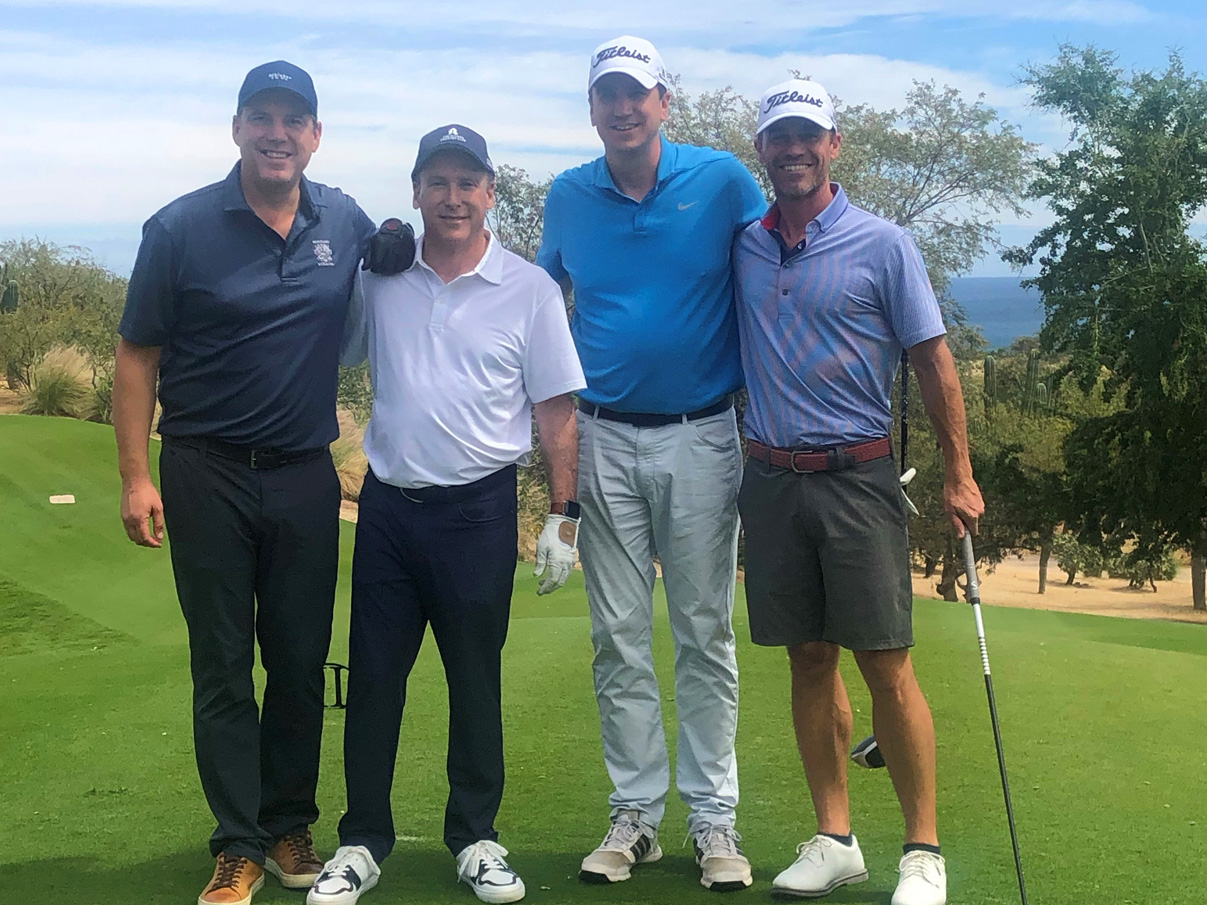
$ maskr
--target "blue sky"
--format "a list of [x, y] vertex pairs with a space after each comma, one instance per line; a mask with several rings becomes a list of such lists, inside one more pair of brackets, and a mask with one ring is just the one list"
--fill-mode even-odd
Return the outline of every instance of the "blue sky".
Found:
[[[601, 153], [587, 118], [585, 84], [587, 57], [597, 43], [624, 32], [650, 38], [691, 94], [728, 85], [754, 98], [793, 68], [807, 72], [846, 102], [898, 106], [914, 79], [933, 79], [984, 99], [1046, 149], [1059, 148], [1066, 132], [1057, 118], [1036, 113], [1019, 81], [1022, 65], [1048, 61], [1063, 41], [1114, 49], [1124, 67], [1161, 68], [1171, 48], [1179, 48], [1191, 70], [1207, 71], [1207, 9], [1197, 0], [994, 0], [855, 0], [826, 6], [793, 0], [666, 0], [658, 5], [627, 0], [588, 4], [557, 0], [422, 3], [375, 0], [226, 0], [187, 2], [176, 0], [4, 0], [0, 29], [0, 239], [31, 235], [89, 247], [117, 272], [128, 273], [144, 219], [172, 198], [224, 176], [237, 156], [228, 129], [237, 88], [249, 67], [282, 57], [309, 69], [317, 85], [325, 137], [307, 175], [352, 193], [374, 219], [411, 212], [408, 176], [419, 135], [445, 122], [463, 121], [488, 137], [494, 158], [542, 177]], [[1003, 240], [1023, 241], [1046, 219], [1038, 208], [1030, 219], [1002, 224]], [[973, 275], [1009, 274], [1005, 265], [988, 257]]]

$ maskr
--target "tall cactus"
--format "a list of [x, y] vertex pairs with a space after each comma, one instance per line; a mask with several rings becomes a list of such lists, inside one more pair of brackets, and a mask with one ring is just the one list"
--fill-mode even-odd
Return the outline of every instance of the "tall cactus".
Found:
[[1028, 355], [1027, 369], [1023, 395], [1023, 410], [1026, 415], [1034, 413], [1037, 393], [1039, 365], [1039, 351], [1032, 349]]
[[997, 380], [995, 359], [991, 356], [986, 356], [984, 360], [983, 376], [984, 380], [984, 388], [983, 397], [985, 413], [987, 419], [991, 417], [992, 410], [997, 398]]
[[1036, 405], [1037, 409], [1045, 413], [1049, 407], [1049, 395], [1047, 387], [1042, 382], [1036, 386]]
[[19, 304], [19, 295], [20, 297], [19, 285], [16, 280], [10, 280], [5, 287], [2, 297], [0, 297], [0, 313], [10, 313], [16, 310]]

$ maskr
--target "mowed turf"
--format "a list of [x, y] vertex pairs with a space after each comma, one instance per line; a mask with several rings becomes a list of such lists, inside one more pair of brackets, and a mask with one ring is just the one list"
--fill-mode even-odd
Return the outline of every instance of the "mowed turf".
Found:
[[[0, 903], [193, 903], [212, 867], [205, 842], [212, 828], [192, 757], [187, 649], [166, 551], [141, 550], [126, 542], [117, 515], [118, 486], [111, 430], [75, 421], [4, 416], [0, 426]], [[1202, 627], [988, 607], [985, 617], [1031, 900], [1038, 905], [1200, 902], [1207, 879], [1207, 722], [1203, 718], [1207, 633]], [[606, 830], [608, 782], [602, 761], [590, 672], [589, 623], [580, 573], [556, 595], [537, 598], [530, 567], [520, 563], [503, 671], [509, 784], [497, 825], [534, 902], [707, 902], [684, 837], [685, 810], [673, 793], [661, 834], [666, 857], [615, 888], [583, 886], [575, 878], [578, 862]], [[936, 717], [940, 763], [940, 816], [951, 903], [1011, 903], [1018, 899], [971, 612], [965, 605], [917, 601], [915, 661]], [[812, 833], [813, 817], [791, 735], [785, 656], [749, 644], [740, 586], [736, 622], [742, 685], [739, 749], [742, 800], [738, 819], [756, 884], [735, 899], [767, 901], [772, 877], [793, 859], [795, 844]], [[410, 682], [394, 795], [399, 842], [367, 904], [475, 902], [441, 843], [447, 707], [439, 659], [429, 638]], [[826, 901], [889, 905], [902, 825], [886, 772], [851, 770], [854, 827], [868, 861], [870, 881], [835, 893]], [[340, 711], [328, 710], [316, 842], [330, 854], [343, 799]], [[661, 597], [655, 638], [669, 737], [675, 736], [672, 645]], [[346, 526], [332, 659], [345, 660], [352, 526]], [[868, 699], [849, 658], [843, 663], [855, 710], [855, 738], [872, 731]], [[269, 880], [256, 902], [302, 902]], [[75, 506], [49, 506], [50, 493], [75, 493]]]

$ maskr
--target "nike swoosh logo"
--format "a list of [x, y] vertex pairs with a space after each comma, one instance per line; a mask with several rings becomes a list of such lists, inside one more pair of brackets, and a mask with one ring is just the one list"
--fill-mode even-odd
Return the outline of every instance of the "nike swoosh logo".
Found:
[[690, 208], [699, 203], [698, 201], [694, 201], [687, 204], [680, 202], [678, 205], [678, 211], [684, 211]]

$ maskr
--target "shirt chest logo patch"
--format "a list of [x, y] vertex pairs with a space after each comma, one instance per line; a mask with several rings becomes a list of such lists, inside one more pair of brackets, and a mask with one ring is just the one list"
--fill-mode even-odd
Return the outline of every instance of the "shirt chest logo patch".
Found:
[[330, 240], [324, 239], [316, 239], [312, 241], [314, 252], [317, 262], [317, 266], [334, 266], [335, 264], [333, 252], [330, 245]]

